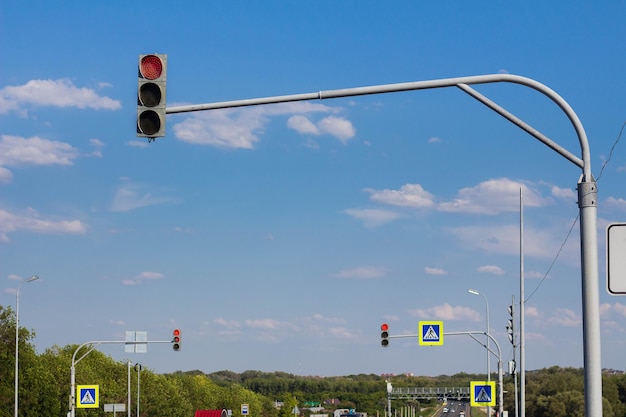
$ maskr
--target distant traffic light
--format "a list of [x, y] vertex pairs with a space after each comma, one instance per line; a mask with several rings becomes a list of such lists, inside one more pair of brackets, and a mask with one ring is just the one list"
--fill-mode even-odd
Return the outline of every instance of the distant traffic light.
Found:
[[510, 318], [508, 319], [506, 328], [508, 337], [511, 344], [515, 347], [514, 322], [514, 309], [513, 305], [509, 305], [511, 306], [508, 306], [507, 310], [509, 314]]
[[152, 138], [165, 136], [166, 102], [166, 84], [167, 62], [167, 55], [163, 54], [139, 55], [138, 81], [137, 104], [137, 136]]
[[389, 343], [389, 327], [387, 323], [383, 323], [381, 326], [381, 346], [386, 347], [388, 347]]
[[173, 330], [172, 346], [174, 351], [179, 351], [181, 346], [181, 339], [180, 334], [181, 336], [181, 331], [178, 329]]

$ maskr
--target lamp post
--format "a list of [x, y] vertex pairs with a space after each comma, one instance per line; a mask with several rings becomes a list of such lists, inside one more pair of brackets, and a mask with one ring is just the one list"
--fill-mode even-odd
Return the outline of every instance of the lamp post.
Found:
[[[485, 301], [486, 311], [486, 317], [487, 335], [489, 335], [490, 328], [489, 317], [489, 305], [487, 297], [482, 293], [476, 290], [472, 289], [468, 289], [468, 293], [476, 295], [482, 296]], [[489, 336], [487, 336], [486, 348], [487, 350], [487, 381], [490, 382], [490, 367]], [[488, 417], [491, 417], [491, 407], [488, 407]]]
[[15, 329], [16, 327], [15, 336], [15, 375], [14, 382], [15, 380], [14, 395], [14, 417], [18, 417], [18, 402], [19, 398], [18, 394], [19, 380], [19, 317], [19, 299], [21, 287], [24, 283], [28, 283], [39, 279], [38, 275], [34, 275], [21, 281], [18, 287], [16, 295], [16, 322]]
[[135, 366], [135, 368], [137, 372], [137, 396], [136, 413], [136, 417], [139, 417], [140, 403], [140, 374], [142, 370], [142, 364], [138, 362]]

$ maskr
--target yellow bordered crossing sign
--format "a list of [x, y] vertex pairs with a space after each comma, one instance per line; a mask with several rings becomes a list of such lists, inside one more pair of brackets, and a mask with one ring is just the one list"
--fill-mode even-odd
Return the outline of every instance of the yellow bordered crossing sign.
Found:
[[76, 395], [76, 408], [99, 408], [99, 385], [78, 385]]
[[443, 345], [444, 340], [443, 338], [444, 334], [442, 321], [419, 321], [418, 331], [419, 345], [424, 346]]
[[471, 406], [496, 406], [496, 385], [495, 381], [470, 381], [470, 400]]

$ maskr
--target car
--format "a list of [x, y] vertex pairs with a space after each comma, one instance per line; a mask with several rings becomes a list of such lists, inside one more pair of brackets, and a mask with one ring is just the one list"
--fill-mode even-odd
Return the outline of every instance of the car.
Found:
[[459, 413], [459, 417], [465, 417], [465, 413], [464, 411], [460, 411]]
[[443, 408], [443, 413], [448, 413], [448, 408], [446, 407]]

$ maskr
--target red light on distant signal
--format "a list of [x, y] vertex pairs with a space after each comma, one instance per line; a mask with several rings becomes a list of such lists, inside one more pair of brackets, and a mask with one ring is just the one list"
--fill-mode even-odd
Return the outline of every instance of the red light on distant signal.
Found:
[[174, 351], [176, 351], [180, 350], [181, 345], [180, 347], [181, 337], [180, 339], [181, 331], [178, 329], [174, 329], [173, 332], [172, 346]]
[[388, 347], [389, 343], [389, 327], [387, 323], [383, 323], [381, 326], [381, 346], [386, 347]]

